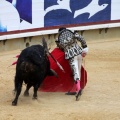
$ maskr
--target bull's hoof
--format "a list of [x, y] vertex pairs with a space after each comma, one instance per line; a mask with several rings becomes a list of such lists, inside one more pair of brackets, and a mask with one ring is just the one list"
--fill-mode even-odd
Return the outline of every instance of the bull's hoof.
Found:
[[37, 95], [33, 95], [33, 98], [31, 99], [35, 99], [33, 100], [37, 99]]
[[17, 104], [16, 100], [15, 102], [14, 100], [12, 103], [12, 106], [16, 106]]
[[31, 98], [34, 100], [35, 100], [38, 98], [36, 97]]
[[29, 96], [29, 93], [28, 92], [24, 92], [24, 96], [27, 97]]

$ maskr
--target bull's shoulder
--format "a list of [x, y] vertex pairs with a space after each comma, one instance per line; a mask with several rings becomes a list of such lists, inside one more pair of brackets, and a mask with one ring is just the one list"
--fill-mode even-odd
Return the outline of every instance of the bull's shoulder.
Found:
[[25, 49], [28, 50], [33, 50], [31, 51], [42, 49], [40, 50], [44, 49], [42, 45], [33, 45]]
[[36, 51], [34, 52], [44, 51], [44, 49], [42, 45], [33, 45], [31, 46], [26, 48], [22, 50], [21, 54], [26, 54], [32, 52]]

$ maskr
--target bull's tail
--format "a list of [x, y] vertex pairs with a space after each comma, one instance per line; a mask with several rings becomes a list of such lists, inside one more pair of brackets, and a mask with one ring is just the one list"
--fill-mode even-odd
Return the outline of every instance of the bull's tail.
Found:
[[50, 71], [48, 73], [49, 76], [56, 76], [54, 77], [58, 78], [58, 74], [52, 69], [50, 69]]

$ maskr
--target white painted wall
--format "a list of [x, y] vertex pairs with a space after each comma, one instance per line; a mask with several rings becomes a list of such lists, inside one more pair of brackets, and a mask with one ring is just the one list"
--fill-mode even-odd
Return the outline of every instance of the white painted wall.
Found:
[[[66, 0], [60, 1], [61, 0], [56, 0], [56, 5], [55, 3], [44, 10], [44, 4], [45, 4], [44, 0], [32, 0], [32, 23], [30, 23], [24, 20], [21, 23], [20, 20], [20, 15], [16, 8], [17, 0], [13, 0], [13, 2], [11, 3], [5, 0], [0, 0], [0, 25], [1, 29], [3, 26], [3, 30], [7, 30], [3, 32], [5, 32], [14, 31], [24, 30], [38, 28], [44, 28], [44, 16], [50, 12], [57, 10], [66, 10], [70, 13], [72, 13], [73, 12], [71, 8], [70, 7], [70, 0]], [[79, 17], [79, 15], [86, 14], [87, 11], [89, 14], [88, 20], [89, 19], [90, 19], [100, 12], [102, 10], [106, 9], [109, 4], [105, 3], [101, 5], [99, 5], [99, 2], [102, 1], [104, 2], [104, 0], [92, 0], [88, 5], [78, 10], [77, 9], [75, 13], [74, 11], [74, 15], [77, 11], [77, 17]], [[48, 30], [45, 30], [47, 29], [39, 31], [14, 34], [12, 34], [6, 35], [8, 34], [2, 35], [0, 36], [0, 40], [2, 40], [18, 38], [32, 36], [45, 35], [50, 34], [54, 34], [58, 32], [58, 29], [54, 29]], [[120, 27], [120, 22], [112, 22], [114, 23], [98, 24], [83, 26], [72, 27], [69, 29], [74, 30], [90, 30], [94, 29], [107, 28]], [[119, 15], [120, 9], [120, 0], [110, 0], [111, 2], [110, 11], [106, 11], [109, 12], [111, 12], [111, 16], [110, 17], [111, 21], [114, 20], [120, 20], [120, 13]], [[94, 6], [94, 11], [93, 8], [93, 4]], [[101, 19], [103, 17], [101, 16], [100, 16]], [[104, 17], [106, 16], [104, 15], [102, 16]], [[76, 1], [79, 2], [81, 1]], [[75, 18], [74, 16], [73, 19]], [[68, 20], [69, 22], [69, 17]], [[4, 31], [0, 31], [1, 32], [2, 32]], [[51, 2], [53, 2], [52, 0]], [[67, 8], [66, 6], [67, 4]], [[59, 26], [58, 27], [59, 29]]]

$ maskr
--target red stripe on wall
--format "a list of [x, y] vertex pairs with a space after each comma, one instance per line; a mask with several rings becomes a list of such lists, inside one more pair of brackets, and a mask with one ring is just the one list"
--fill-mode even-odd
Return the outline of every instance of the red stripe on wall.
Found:
[[3, 35], [5, 35], [16, 34], [29, 32], [33, 32], [46, 30], [50, 30], [57, 29], [62, 26], [69, 28], [70, 27], [77, 27], [84, 26], [97, 25], [103, 24], [116, 23], [120, 23], [120, 20], [111, 20], [113, 21], [109, 21], [95, 22], [90, 23], [76, 24], [65, 25], [57, 26], [45, 27], [41, 28], [27, 29], [23, 30], [19, 30], [6, 32], [0, 32], [1, 37]]

